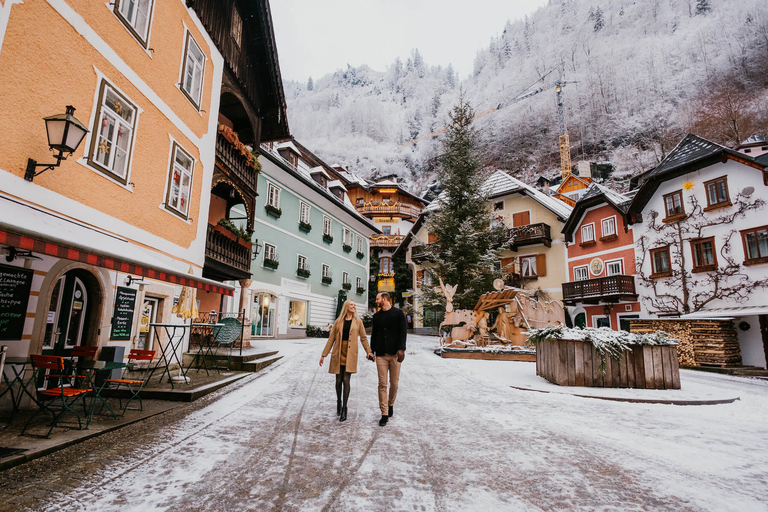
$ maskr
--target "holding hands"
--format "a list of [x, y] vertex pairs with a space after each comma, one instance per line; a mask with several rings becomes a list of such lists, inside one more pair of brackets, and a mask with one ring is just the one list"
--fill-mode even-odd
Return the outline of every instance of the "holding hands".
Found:
[[320, 360], [319, 361], [319, 366], [321, 366], [322, 368], [324, 361], [324, 356], [321, 356]]
[[375, 362], [375, 356], [373, 352], [371, 352], [367, 354], [366, 358], [371, 361], [374, 362]]

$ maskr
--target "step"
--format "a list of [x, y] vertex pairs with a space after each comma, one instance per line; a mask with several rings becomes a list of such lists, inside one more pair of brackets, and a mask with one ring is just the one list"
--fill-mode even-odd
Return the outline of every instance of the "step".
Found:
[[244, 362], [241, 366], [240, 371], [257, 372], [263, 369], [281, 359], [284, 356], [272, 356], [274, 357], [265, 358], [252, 361]]

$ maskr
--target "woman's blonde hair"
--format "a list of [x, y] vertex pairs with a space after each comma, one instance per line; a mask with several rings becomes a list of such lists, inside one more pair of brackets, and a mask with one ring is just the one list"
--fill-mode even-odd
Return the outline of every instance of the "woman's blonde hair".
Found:
[[[349, 299], [344, 302], [339, 316], [334, 323], [334, 327], [341, 328], [343, 327], [343, 323], [346, 316], [349, 312], [350, 305], [352, 304], [356, 305], [353, 300]], [[354, 312], [353, 319], [358, 318], [357, 311]]]

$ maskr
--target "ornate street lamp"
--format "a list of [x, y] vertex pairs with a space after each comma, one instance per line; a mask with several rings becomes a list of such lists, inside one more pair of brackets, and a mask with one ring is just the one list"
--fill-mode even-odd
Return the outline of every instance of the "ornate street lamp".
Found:
[[[77, 119], [73, 115], [75, 108], [71, 105], [66, 107], [66, 113], [52, 116], [44, 118], [48, 139], [49, 146], [57, 160], [56, 164], [38, 164], [34, 159], [28, 159], [28, 162], [24, 178], [28, 181], [33, 181], [34, 177], [48, 170], [59, 166], [62, 160], [64, 160], [76, 150], [88, 132], [87, 128]], [[36, 167], [45, 167], [41, 171], [35, 172]]]

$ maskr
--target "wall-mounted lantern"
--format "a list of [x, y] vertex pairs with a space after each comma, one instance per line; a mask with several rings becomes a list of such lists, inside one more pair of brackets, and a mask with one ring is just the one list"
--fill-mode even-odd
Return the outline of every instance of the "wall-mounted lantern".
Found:
[[[28, 162], [24, 178], [28, 181], [33, 181], [34, 177], [48, 170], [59, 166], [62, 160], [64, 160], [76, 150], [89, 130], [77, 119], [73, 115], [75, 108], [71, 105], [66, 107], [66, 113], [52, 116], [44, 118], [48, 139], [49, 146], [57, 160], [56, 164], [38, 164], [34, 159], [28, 159]], [[40, 172], [34, 172], [37, 167], [45, 167]]]

